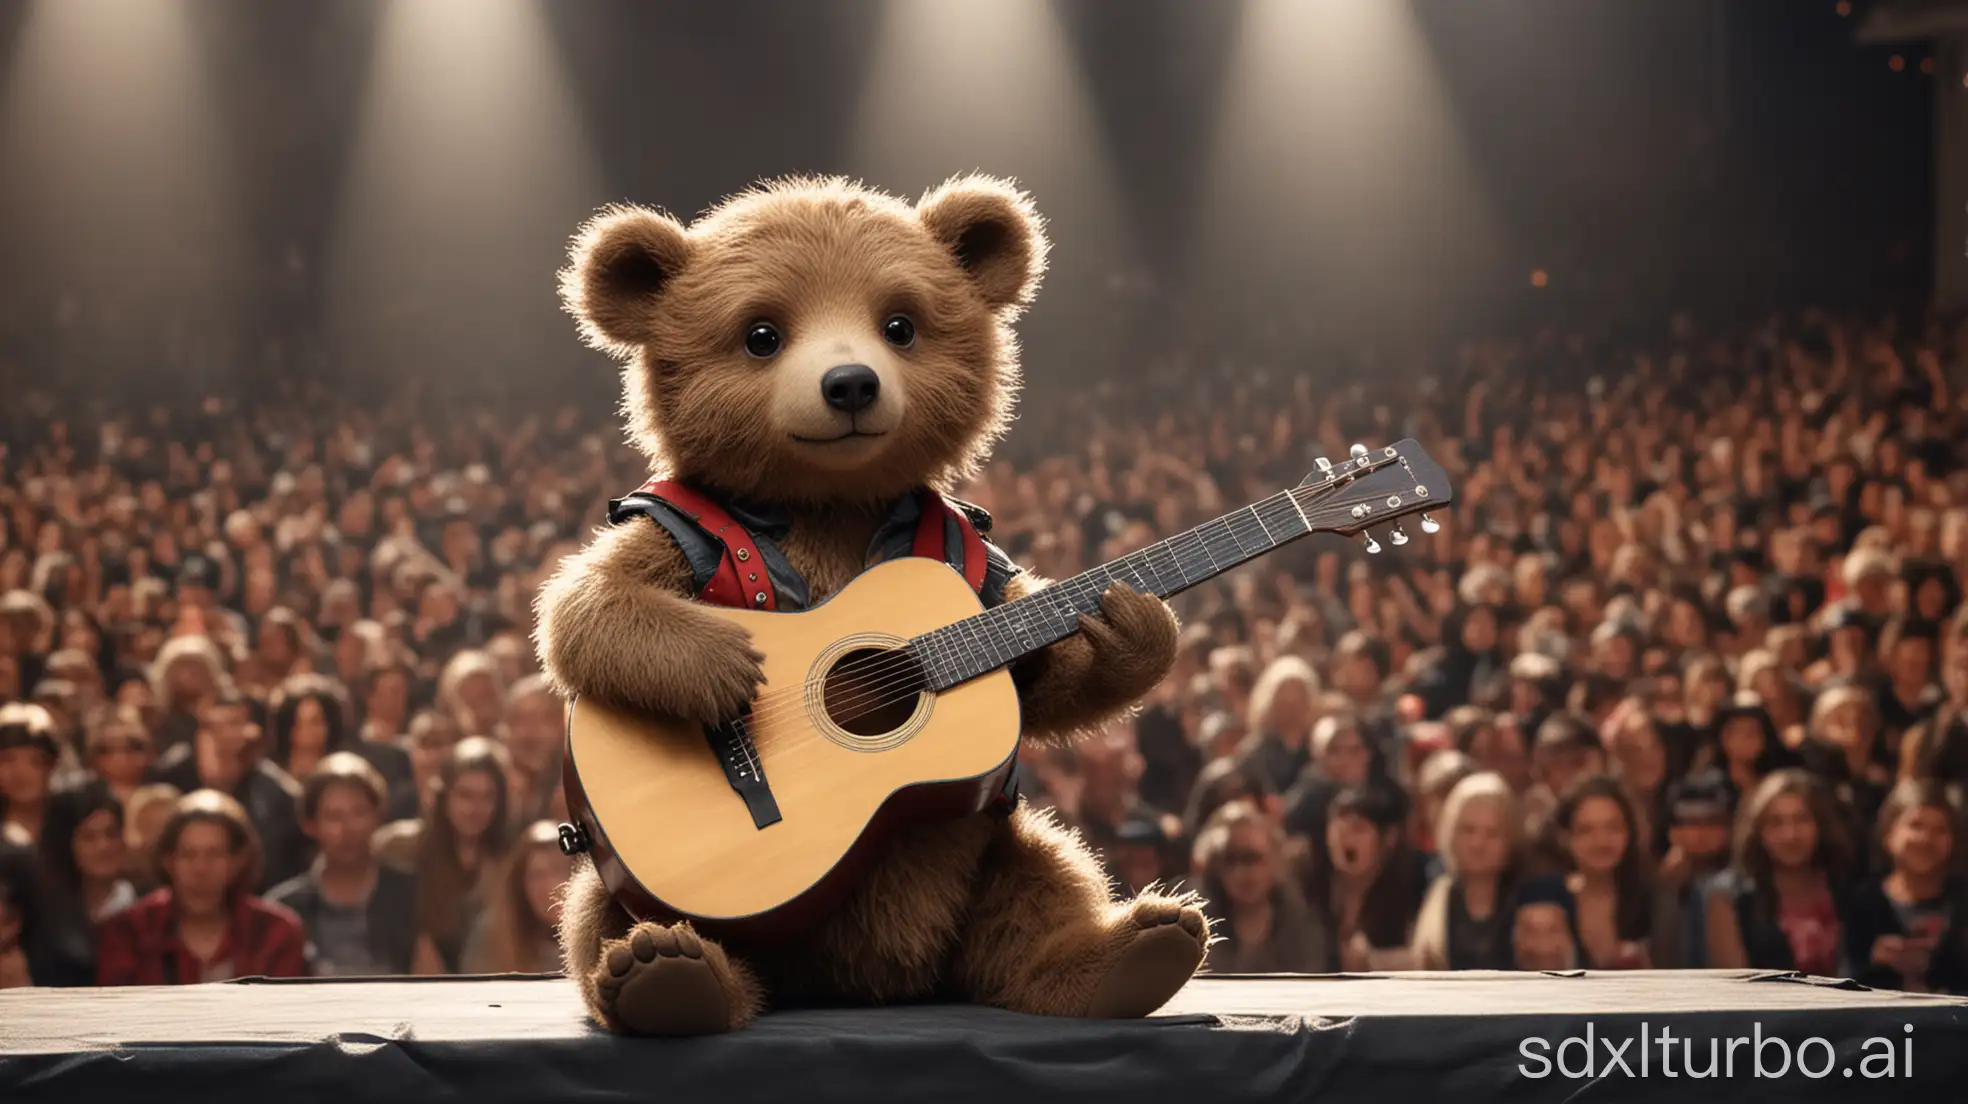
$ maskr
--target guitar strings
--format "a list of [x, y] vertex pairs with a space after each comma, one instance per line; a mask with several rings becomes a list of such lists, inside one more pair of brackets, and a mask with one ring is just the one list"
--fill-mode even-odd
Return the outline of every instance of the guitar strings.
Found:
[[[914, 658], [905, 656], [887, 665], [882, 674], [891, 676], [899, 669], [905, 673], [858, 691], [858, 696], [838, 703], [844, 711], [851, 708], [858, 716], [904, 702], [926, 691], [914, 685], [915, 677], [905, 669], [917, 666]], [[779, 700], [763, 711], [756, 707], [733, 722], [749, 730], [762, 722], [769, 726], [796, 712], [804, 712], [804, 703]], [[823, 733], [797, 733], [772, 740], [774, 758], [780, 758], [803, 745], [833, 743]], [[822, 680], [810, 678], [800, 686], [788, 688], [762, 697], [780, 697], [809, 689]], [[1337, 508], [1344, 511], [1373, 499], [1363, 499], [1339, 502]], [[753, 740], [755, 754], [763, 758], [765, 748]]]
[[[869, 704], [880, 694], [894, 689], [900, 682], [915, 679], [926, 657], [906, 647], [891, 650], [860, 673], [862, 681], [853, 691], [858, 697], [843, 698], [837, 704], [842, 709], [865, 710], [882, 706]], [[797, 695], [803, 699], [807, 693], [823, 683], [828, 675], [810, 676], [799, 684], [766, 692], [754, 703], [750, 716], [769, 719], [782, 709], [803, 709], [805, 702], [787, 700]], [[1025, 597], [1034, 597], [1046, 590], [1072, 583], [1076, 579], [1094, 573], [1090, 571], [1033, 592]], [[1106, 582], [1125, 581], [1126, 576], [1109, 573]], [[1131, 569], [1135, 582], [1143, 582], [1139, 569]], [[1113, 561], [1120, 564], [1136, 554]], [[1262, 518], [1257, 516], [1258, 526], [1263, 529]]]
[[[896, 658], [871, 667], [867, 676], [871, 681], [855, 688], [854, 693], [834, 703], [841, 712], [860, 715], [900, 703], [925, 691], [917, 682], [917, 658], [898, 649]], [[789, 702], [784, 699], [794, 694], [803, 694], [823, 682], [824, 677], [807, 679], [800, 685], [769, 693], [758, 700], [767, 704], [762, 709], [756, 705], [746, 717], [754, 723], [771, 724], [781, 719], [789, 712], [805, 713], [805, 702]], [[1360, 502], [1341, 502], [1339, 508], [1345, 510]]]
[[[1226, 517], [1234, 539], [1238, 522], [1233, 520], [1243, 513], [1250, 512], [1261, 530], [1269, 537], [1269, 529], [1263, 525], [1263, 516], [1256, 512], [1258, 508], [1281, 498], [1286, 499], [1293, 509], [1291, 513], [1277, 511], [1282, 518], [1303, 517], [1305, 504], [1350, 485], [1360, 477], [1356, 476], [1346, 484], [1329, 483], [1287, 490]], [[801, 684], [767, 692], [755, 701], [750, 715], [761, 717], [769, 715], [775, 707], [798, 707], [803, 703], [789, 700], [795, 695], [802, 696], [824, 680], [824, 676], [806, 678]], [[919, 660], [904, 649], [895, 649], [893, 658], [869, 669], [865, 676], [871, 678], [896, 675], [909, 676], [911, 668], [919, 665]], [[1057, 586], [1073, 582], [1069, 579], [1052, 585]], [[1114, 562], [1123, 562], [1139, 551]], [[1115, 581], [1115, 576], [1108, 574], [1108, 583]], [[1140, 573], [1135, 570], [1136, 582], [1140, 581]], [[1202, 541], [1206, 556], [1208, 545]], [[1074, 578], [1091, 574], [1090, 570]], [[1042, 592], [1034, 591], [1030, 598]], [[1300, 496], [1305, 496], [1305, 501], [1300, 501]]]
[[[842, 698], [837, 704], [838, 708], [864, 713], [896, 704], [924, 690], [920, 687], [912, 687], [895, 694], [903, 686], [914, 682], [919, 660], [904, 649], [895, 649], [895, 657], [870, 667], [865, 678], [886, 680], [856, 687], [855, 697]], [[780, 719], [789, 711], [805, 712], [804, 701], [788, 701], [794, 694], [804, 698], [805, 693], [823, 683], [825, 676], [810, 677], [799, 684], [762, 695], [747, 716], [756, 721], [772, 722]], [[1351, 483], [1334, 486], [1322, 485], [1310, 488], [1298, 488], [1284, 493], [1293, 498], [1295, 509], [1303, 509], [1295, 500], [1298, 494], [1308, 491], [1330, 493], [1343, 489]], [[1345, 512], [1372, 499], [1342, 500], [1334, 509]], [[1322, 518], [1330, 511], [1320, 510]]]
[[[870, 666], [863, 674], [864, 682], [853, 691], [856, 696], [841, 699], [836, 705], [844, 711], [870, 712], [899, 702], [922, 691], [918, 689], [883, 701], [878, 695], [891, 694], [916, 678], [922, 661], [906, 648], [900, 648]], [[768, 692], [755, 701], [749, 716], [757, 720], [776, 720], [792, 709], [804, 712], [806, 694], [824, 682], [826, 675], [811, 676], [799, 684]], [[1331, 493], [1336, 487], [1320, 485], [1308, 488], [1297, 488], [1283, 493], [1291, 502], [1294, 512], [1283, 517], [1296, 516], [1304, 507], [1296, 498], [1300, 493], [1309, 491]], [[1259, 502], [1250, 508], [1259, 527], [1268, 537], [1269, 531], [1255, 510], [1265, 503]], [[1339, 506], [1344, 510], [1357, 503], [1346, 502]]]
[[[783, 767], [803, 749], [812, 746], [823, 747], [834, 743], [824, 732], [795, 732], [770, 740], [771, 756]], [[752, 732], [753, 724], [758, 718], [756, 714], [750, 714], [734, 722], [751, 745], [751, 756], [761, 764], [759, 770], [763, 773], [763, 761], [767, 754], [766, 745], [761, 743]], [[874, 707], [879, 708], [903, 702], [919, 694], [920, 690], [906, 689]], [[1360, 504], [1347, 502], [1344, 506]], [[895, 682], [888, 685], [893, 689]]]
[[[769, 756], [781, 768], [793, 765], [804, 757], [804, 748], [831, 746], [836, 742], [825, 733], [807, 729], [798, 729], [785, 733], [757, 733], [758, 726], [762, 721], [768, 728], [788, 715], [801, 716], [806, 711], [802, 708], [790, 711], [780, 708], [761, 712], [757, 709], [733, 722], [752, 744], [752, 754], [761, 762]], [[924, 692], [912, 674], [904, 674], [867, 687], [856, 697], [843, 699], [834, 706], [841, 712], [851, 715], [865, 715], [890, 706], [902, 704]], [[914, 667], [914, 661], [906, 657], [901, 663], [890, 666]]]

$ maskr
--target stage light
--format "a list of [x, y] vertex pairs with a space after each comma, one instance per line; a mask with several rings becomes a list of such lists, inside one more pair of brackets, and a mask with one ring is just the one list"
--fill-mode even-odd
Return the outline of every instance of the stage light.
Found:
[[1905, 68], [1905, 59], [1901, 56], [1896, 54], [1890, 57], [1888, 63], [1889, 68], [1895, 72], [1902, 72]]
[[1850, 15], [1852, 11], [1852, 5], [1849, 0], [1838, 0], [1835, 6], [1836, 14], [1840, 17], [1846, 17]]
[[1542, 269], [1534, 269], [1530, 275], [1530, 282], [1533, 287], [1542, 289], [1548, 285], [1549, 279], [1548, 273]]
[[331, 343], [342, 360], [358, 365], [427, 362], [452, 366], [461, 375], [530, 370], [580, 355], [571, 326], [559, 312], [553, 274], [564, 261], [566, 240], [583, 219], [610, 199], [575, 94], [556, 50], [541, 0], [392, 0], [382, 13], [368, 87], [347, 175], [340, 189], [330, 248], [327, 295]]
[[1050, 0], [890, 0], [883, 9], [877, 40], [860, 91], [846, 171], [911, 198], [956, 172], [975, 169], [1016, 178], [1046, 212], [1052, 243], [1051, 295], [1042, 297], [1027, 326], [1044, 325], [1071, 289], [1083, 290], [1104, 284], [1113, 272], [1130, 270], [1133, 259], [1124, 218], [1126, 198], [1116, 178], [1090, 94], [1059, 15]]
[[167, 348], [180, 337], [134, 320], [173, 318], [186, 335], [232, 319], [244, 300], [240, 201], [215, 94], [187, 4], [154, 0], [39, 0], [26, 11], [0, 93], [0, 201], [9, 215], [6, 263], [17, 271], [32, 271], [50, 299], [70, 295], [92, 319], [114, 313], [128, 323], [127, 338], [149, 358], [145, 368], [164, 368]]
[[1934, 60], [1930, 57], [1921, 59], [1919, 67], [1921, 73], [1927, 75], [1931, 75], [1935, 70]]
[[1493, 274], [1509, 264], [1498, 223], [1411, 0], [1246, 0], [1225, 72], [1197, 235], [1194, 295], [1214, 309], [1243, 312], [1259, 324], [1282, 313], [1319, 315], [1349, 329], [1390, 331], [1413, 326], [1420, 314], [1482, 306], [1475, 297], [1496, 292]]

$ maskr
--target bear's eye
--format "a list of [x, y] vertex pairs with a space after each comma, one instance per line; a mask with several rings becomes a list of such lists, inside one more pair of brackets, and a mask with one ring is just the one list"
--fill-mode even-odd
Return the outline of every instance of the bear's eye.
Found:
[[762, 359], [771, 357], [781, 348], [782, 338], [778, 328], [769, 322], [760, 321], [752, 324], [746, 332], [744, 342], [747, 353], [754, 357]]
[[890, 344], [899, 348], [906, 348], [913, 344], [916, 334], [916, 328], [911, 319], [904, 315], [896, 314], [885, 320], [882, 328], [883, 336]]

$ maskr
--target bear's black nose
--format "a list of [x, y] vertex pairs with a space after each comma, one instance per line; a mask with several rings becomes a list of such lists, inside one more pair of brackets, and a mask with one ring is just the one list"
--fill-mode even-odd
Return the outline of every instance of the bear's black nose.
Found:
[[879, 378], [873, 369], [864, 364], [847, 364], [834, 367], [825, 373], [821, 382], [823, 397], [828, 405], [838, 410], [851, 414], [857, 413], [873, 405], [878, 396], [880, 388]]

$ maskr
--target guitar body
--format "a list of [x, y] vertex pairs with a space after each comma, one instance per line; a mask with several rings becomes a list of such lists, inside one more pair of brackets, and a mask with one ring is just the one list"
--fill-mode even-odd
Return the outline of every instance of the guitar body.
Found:
[[[719, 939], [769, 940], [798, 932], [834, 906], [892, 833], [920, 820], [977, 813], [997, 797], [1013, 765], [1020, 735], [1020, 707], [1010, 674], [999, 669], [938, 693], [914, 693], [890, 650], [919, 635], [979, 614], [979, 598], [953, 569], [939, 561], [912, 557], [880, 563], [813, 609], [792, 614], [705, 606], [704, 612], [744, 625], [763, 659], [764, 680], [745, 723], [751, 747], [734, 756], [704, 726], [577, 701], [568, 706], [566, 782], [569, 810], [611, 895], [636, 918], [666, 922], [685, 919]], [[767, 814], [738, 790], [727, 767], [753, 756], [770, 796]]]

